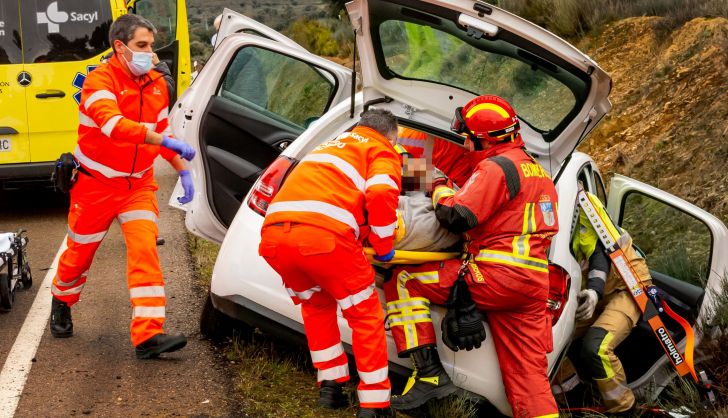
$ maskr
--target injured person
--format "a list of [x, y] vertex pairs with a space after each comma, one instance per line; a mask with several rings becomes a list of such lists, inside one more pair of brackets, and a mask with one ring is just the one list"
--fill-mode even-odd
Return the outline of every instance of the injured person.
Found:
[[405, 158], [403, 166], [402, 189], [404, 194], [400, 196], [397, 212], [398, 219], [394, 246], [395, 250], [401, 250], [423, 252], [438, 252], [451, 250], [460, 251], [461, 236], [452, 233], [442, 227], [436, 217], [431, 197], [426, 194], [427, 185], [431, 185], [433, 169], [428, 168], [425, 158]]

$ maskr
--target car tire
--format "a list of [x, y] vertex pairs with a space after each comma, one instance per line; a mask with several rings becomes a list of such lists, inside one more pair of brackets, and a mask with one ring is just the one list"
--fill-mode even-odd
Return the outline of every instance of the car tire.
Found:
[[12, 306], [14, 299], [14, 289], [11, 288], [11, 279], [9, 275], [5, 273], [0, 273], [0, 312], [9, 312]]
[[208, 294], [207, 298], [203, 307], [200, 319], [200, 331], [203, 336], [215, 343], [220, 343], [224, 342], [229, 338], [237, 336], [244, 337], [252, 334], [253, 328], [225, 314], [214, 307], [211, 296]]

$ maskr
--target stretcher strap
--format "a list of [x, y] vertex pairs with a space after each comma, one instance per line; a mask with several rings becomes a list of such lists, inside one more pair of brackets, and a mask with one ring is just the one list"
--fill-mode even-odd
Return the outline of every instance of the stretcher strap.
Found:
[[581, 186], [578, 193], [578, 202], [597, 234], [600, 240], [604, 245], [609, 256], [618, 273], [625, 283], [629, 291], [665, 352], [671, 363], [681, 377], [690, 374], [697, 384], [699, 382], [693, 364], [694, 334], [691, 326], [687, 321], [669, 308], [666, 304], [662, 304], [666, 313], [683, 327], [687, 338], [685, 355], [679, 352], [678, 347], [659, 315], [659, 311], [653, 302], [647, 295], [647, 289], [625, 255], [619, 243], [625, 240], [613, 235], [613, 228], [609, 228], [607, 222], [611, 223], [611, 220], [603, 219], [601, 213], [596, 209]]
[[392, 264], [421, 264], [432, 261], [441, 261], [459, 257], [461, 253], [453, 252], [422, 252], [416, 251], [396, 250], [393, 259], [388, 262], [384, 263], [374, 260], [373, 256], [376, 254], [373, 248], [369, 247], [364, 247], [364, 253], [369, 260], [369, 262], [381, 265]]

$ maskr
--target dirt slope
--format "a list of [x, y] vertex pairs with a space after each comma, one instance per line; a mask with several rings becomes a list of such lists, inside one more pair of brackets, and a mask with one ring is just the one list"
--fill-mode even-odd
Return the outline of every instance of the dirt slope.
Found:
[[609, 25], [597, 36], [585, 40], [579, 47], [590, 54], [613, 78], [613, 88], [610, 98], [614, 108], [580, 148], [594, 156], [606, 174], [621, 173], [664, 189], [718, 215], [724, 222], [728, 221], [728, 69], [728, 21], [724, 18], [696, 18], [661, 40], [656, 29], [662, 21], [658, 16], [626, 19]]

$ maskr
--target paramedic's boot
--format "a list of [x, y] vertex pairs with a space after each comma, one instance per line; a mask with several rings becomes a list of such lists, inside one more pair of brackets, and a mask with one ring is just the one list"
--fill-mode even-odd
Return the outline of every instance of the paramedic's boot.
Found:
[[59, 300], [54, 296], [52, 299], [52, 306], [50, 322], [50, 328], [52, 336], [56, 338], [65, 338], [73, 336], [73, 326], [70, 307], [66, 303]]
[[339, 409], [348, 406], [349, 402], [348, 397], [345, 396], [343, 392], [343, 385], [333, 380], [325, 380], [321, 382], [319, 390], [320, 392], [318, 401], [318, 405], [330, 409]]
[[150, 359], [157, 358], [161, 353], [177, 351], [186, 345], [187, 341], [186, 337], [179, 335], [170, 335], [161, 333], [155, 335], [152, 337], [136, 346], [136, 357], [139, 359]]
[[355, 418], [391, 418], [395, 417], [395, 412], [390, 406], [385, 408], [360, 408]]
[[415, 349], [410, 355], [414, 365], [414, 371], [412, 375], [409, 379], [402, 395], [391, 397], [391, 403], [393, 408], [399, 410], [407, 410], [416, 408], [424, 404], [431, 399], [437, 399], [445, 397], [455, 392], [457, 388], [451, 381], [440, 361], [436, 347], [432, 346], [426, 346]]

